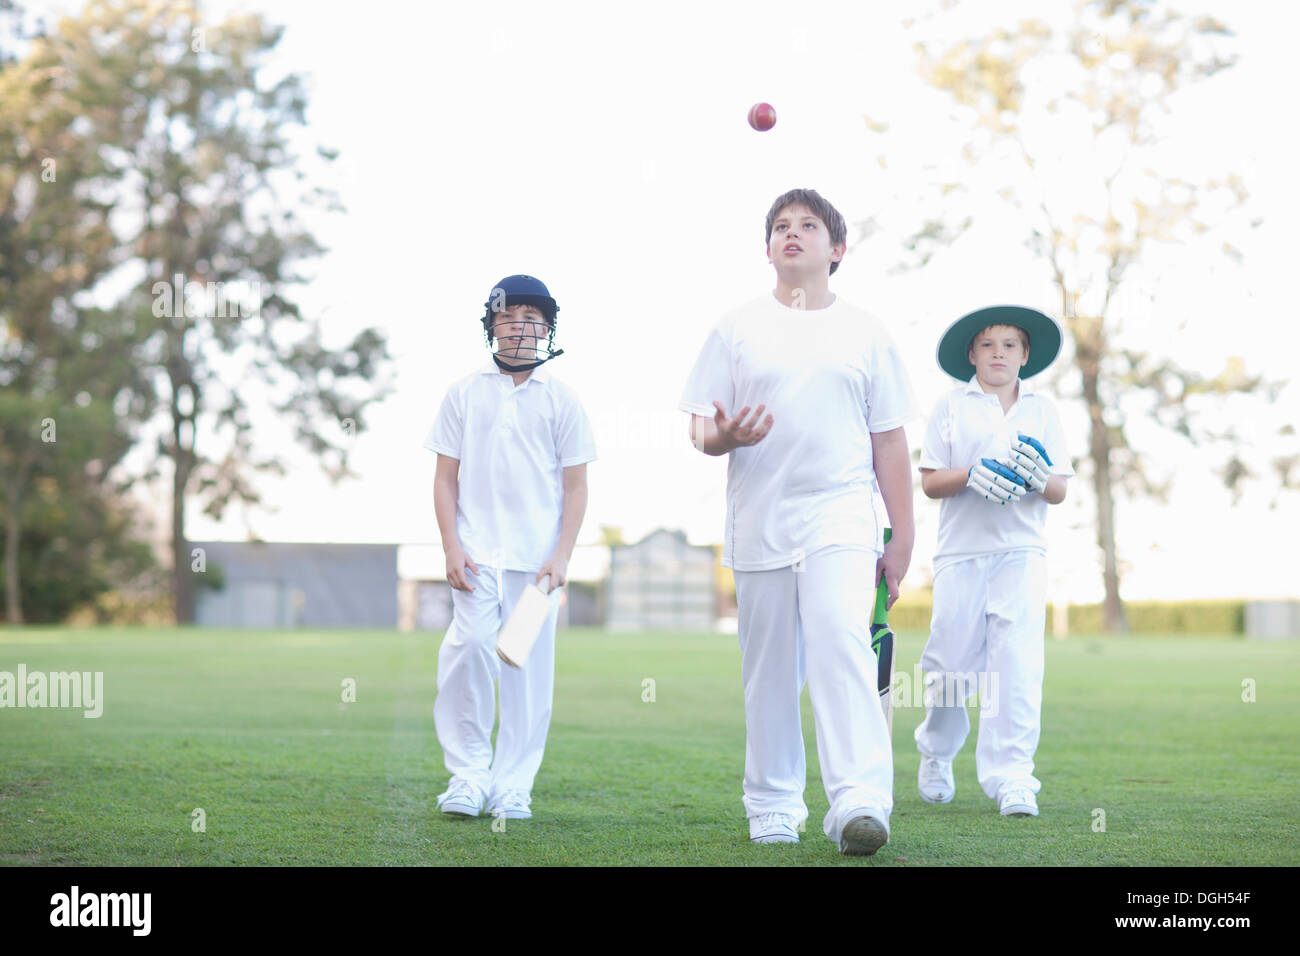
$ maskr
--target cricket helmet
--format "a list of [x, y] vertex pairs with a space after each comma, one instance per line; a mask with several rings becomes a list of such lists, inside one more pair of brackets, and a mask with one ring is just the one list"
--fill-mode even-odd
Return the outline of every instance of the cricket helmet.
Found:
[[[564, 353], [553, 346], [559, 307], [543, 282], [533, 276], [517, 274], [503, 278], [493, 288], [485, 305], [485, 311], [482, 322], [488, 347], [493, 349], [493, 358], [498, 367], [507, 372], [528, 371]], [[504, 348], [494, 348], [493, 326], [498, 316], [512, 306], [523, 305], [536, 307], [545, 317], [545, 328], [525, 328], [525, 337], [536, 340], [536, 346], [511, 345]]]

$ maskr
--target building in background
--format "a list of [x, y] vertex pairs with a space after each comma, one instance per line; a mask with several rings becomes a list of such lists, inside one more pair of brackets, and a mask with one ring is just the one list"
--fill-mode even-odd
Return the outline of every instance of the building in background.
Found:
[[716, 578], [716, 552], [713, 547], [689, 545], [685, 532], [659, 529], [632, 545], [615, 545], [610, 548], [610, 568], [606, 591], [606, 627], [612, 631], [682, 631], [709, 632], [715, 629], [718, 616], [718, 594]]
[[[453, 611], [452, 589], [445, 579], [403, 579], [399, 585], [399, 630], [444, 631], [451, 623]], [[603, 604], [604, 583], [571, 580], [565, 587], [557, 619], [557, 628], [602, 627], [604, 619]]]
[[[444, 631], [452, 620], [452, 590], [445, 580], [445, 556], [440, 544], [404, 544], [399, 551], [399, 628], [403, 631], [421, 630]], [[569, 564], [567, 585], [557, 624], [558, 628], [603, 627], [605, 618], [604, 606], [606, 581], [609, 569], [609, 548], [603, 545], [580, 545], [575, 548]]]
[[[439, 546], [398, 545], [259, 542], [193, 542], [191, 548], [202, 548], [207, 570], [200, 577], [196, 603], [196, 625], [207, 627], [285, 628], [306, 627], [445, 631], [452, 618], [452, 592], [444, 577], [445, 560]], [[612, 631], [715, 631], [719, 621], [716, 548], [690, 545], [684, 532], [659, 529], [633, 545], [588, 546], [575, 549], [559, 617], [559, 628], [604, 627]]]
[[[266, 542], [192, 542], [191, 549], [202, 548], [206, 565], [196, 596], [196, 625], [208, 627], [286, 628], [301, 627], [340, 628], [396, 628], [398, 624], [398, 579], [397, 544], [342, 544]], [[221, 582], [221, 587], [203, 586], [203, 581]]]
[[1244, 629], [1247, 637], [1273, 640], [1300, 639], [1300, 600], [1276, 600], [1274, 601], [1246, 601], [1244, 608]]

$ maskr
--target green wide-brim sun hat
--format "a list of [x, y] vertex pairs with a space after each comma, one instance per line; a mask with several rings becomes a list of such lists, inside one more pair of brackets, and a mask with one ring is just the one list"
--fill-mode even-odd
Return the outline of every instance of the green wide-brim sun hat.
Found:
[[975, 375], [975, 367], [968, 357], [971, 341], [978, 332], [990, 326], [1007, 325], [1023, 329], [1029, 335], [1029, 359], [1019, 371], [1019, 378], [1026, 379], [1040, 373], [1053, 363], [1060, 351], [1062, 340], [1062, 331], [1057, 321], [1039, 310], [1013, 305], [1001, 305], [979, 309], [956, 320], [943, 334], [937, 347], [937, 360], [940, 367], [953, 378], [965, 382]]

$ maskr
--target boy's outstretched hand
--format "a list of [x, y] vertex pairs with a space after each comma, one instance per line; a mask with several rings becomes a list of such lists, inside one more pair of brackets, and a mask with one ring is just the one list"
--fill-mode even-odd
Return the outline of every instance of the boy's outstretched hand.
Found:
[[761, 403], [750, 418], [746, 420], [750, 407], [744, 406], [734, 419], [728, 420], [725, 410], [719, 401], [714, 401], [714, 406], [717, 410], [714, 421], [719, 438], [731, 448], [751, 446], [762, 440], [770, 432], [774, 419], [769, 413], [764, 420], [762, 416], [766, 406]]

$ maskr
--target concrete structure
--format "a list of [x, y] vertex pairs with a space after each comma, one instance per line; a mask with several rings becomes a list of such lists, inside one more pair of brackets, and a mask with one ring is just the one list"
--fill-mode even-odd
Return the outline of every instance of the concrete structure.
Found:
[[396, 628], [398, 623], [397, 544], [334, 544], [263, 542], [193, 542], [190, 549], [201, 548], [208, 573], [215, 574], [218, 568], [226, 583], [219, 591], [202, 585], [202, 576], [196, 596], [196, 624], [208, 627], [284, 628], [297, 627], [346, 628]]
[[[452, 612], [451, 591], [445, 580], [445, 556], [440, 543], [402, 544], [398, 553], [400, 605], [399, 628], [404, 631], [419, 630], [444, 631], [450, 622]], [[604, 595], [610, 560], [609, 548], [603, 545], [580, 545], [575, 548], [568, 567], [569, 582], [557, 625], [561, 629], [571, 627], [600, 627], [604, 625]]]
[[1265, 639], [1300, 639], [1300, 601], [1292, 600], [1283, 601], [1246, 601], [1244, 612], [1244, 626], [1247, 637]]
[[689, 545], [684, 532], [658, 529], [635, 544], [611, 547], [610, 575], [606, 595], [606, 625], [610, 631], [713, 631], [717, 620], [716, 555], [713, 547]]
[[[399, 628], [404, 631], [420, 630], [445, 631], [452, 619], [452, 590], [445, 580], [408, 580], [399, 583]], [[602, 597], [603, 584], [572, 581], [565, 587], [565, 595], [557, 620], [557, 628], [561, 630], [572, 627], [599, 627], [603, 625]]]

